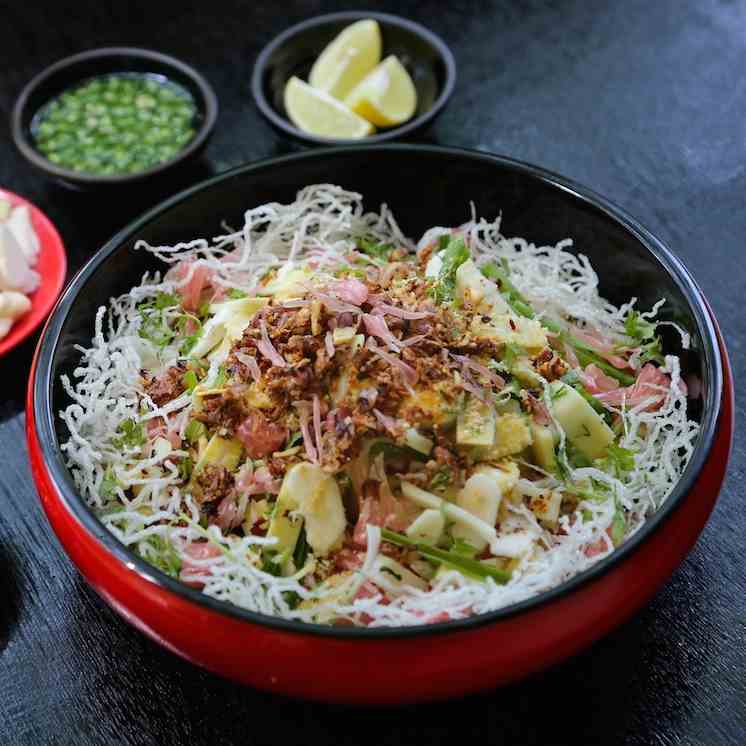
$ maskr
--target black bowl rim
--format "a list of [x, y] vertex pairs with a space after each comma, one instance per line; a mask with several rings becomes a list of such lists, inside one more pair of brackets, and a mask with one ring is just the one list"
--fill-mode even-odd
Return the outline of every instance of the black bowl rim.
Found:
[[[339, 639], [381, 640], [471, 630], [540, 608], [601, 577], [632, 554], [653, 532], [657, 531], [689, 494], [709, 455], [720, 422], [723, 387], [723, 368], [714, 322], [702, 292], [682, 262], [660, 241], [623, 210], [587, 188], [544, 169], [510, 158], [472, 150], [426, 145], [386, 144], [356, 148], [330, 148], [266, 159], [229, 170], [182, 191], [143, 214], [111, 238], [82, 268], [67, 287], [48, 320], [37, 349], [37, 364], [33, 386], [33, 413], [37, 435], [48, 473], [63, 505], [86, 532], [123, 565], [147, 581], [185, 600], [231, 618], [290, 633]], [[52, 386], [51, 365], [65, 318], [91, 275], [124, 243], [132, 239], [144, 225], [179, 202], [234, 176], [310, 159], [327, 159], [357, 151], [397, 152], [407, 155], [421, 153], [480, 160], [496, 166], [516, 170], [557, 188], [599, 210], [633, 234], [666, 269], [689, 303], [703, 341], [705, 364], [711, 379], [698, 441], [691, 459], [678, 483], [664, 504], [633, 537], [603, 560], [552, 589], [495, 611], [458, 620], [406, 627], [336, 627], [290, 620], [250, 611], [210, 597], [177, 581], [146, 562], [116, 539], [93, 514], [77, 491], [58, 446], [51, 403]]]
[[[376, 144], [404, 136], [425, 125], [441, 111], [452, 94], [456, 83], [456, 65], [454, 56], [441, 37], [415, 21], [391, 14], [373, 11], [343, 11], [316, 16], [300, 22], [286, 29], [269, 42], [258, 55], [252, 75], [251, 88], [256, 104], [264, 116], [287, 134], [302, 140], [328, 146]], [[438, 51], [446, 70], [445, 82], [437, 98], [429, 110], [397, 127], [360, 139], [326, 138], [307, 133], [293, 125], [289, 119], [280, 115], [269, 102], [264, 93], [263, 80], [269, 57], [278, 47], [289, 39], [311, 28], [336, 21], [359, 20], [366, 18], [407, 29], [425, 40]]]
[[[188, 159], [203, 146], [211, 134], [218, 116], [218, 101], [214, 90], [206, 78], [193, 67], [170, 55], [138, 47], [103, 47], [89, 50], [61, 59], [42, 70], [27, 83], [15, 103], [11, 117], [11, 126], [13, 141], [22, 155], [36, 167], [50, 175], [70, 183], [83, 185], [126, 184], [143, 180], [158, 174]], [[38, 86], [60, 71], [79, 63], [113, 56], [138, 58], [154, 61], [176, 70], [192, 79], [200, 92], [196, 102], [204, 117], [204, 121], [191, 141], [172, 158], [146, 170], [126, 175], [95, 175], [56, 166], [37, 151], [31, 143], [28, 130], [23, 125], [23, 117], [30, 97]]]

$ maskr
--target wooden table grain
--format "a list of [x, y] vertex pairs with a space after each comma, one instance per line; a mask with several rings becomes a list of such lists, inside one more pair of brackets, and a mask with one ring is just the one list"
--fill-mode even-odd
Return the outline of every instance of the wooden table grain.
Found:
[[[237, 686], [188, 664], [155, 645], [122, 621], [86, 586], [51, 535], [31, 481], [24, 438], [23, 400], [34, 339], [0, 360], [0, 741], [4, 744], [416, 744], [737, 744], [746, 742], [746, 603], [744, 441], [738, 431], [729, 477], [712, 518], [691, 555], [652, 602], [623, 627], [571, 661], [519, 685], [444, 704], [374, 710], [325, 706], [282, 699]], [[374, 6], [417, 19], [441, 34], [454, 49], [460, 71], [456, 91], [444, 114], [421, 140], [493, 151], [537, 163], [584, 183], [618, 203], [653, 230], [684, 259], [709, 298], [723, 328], [739, 383], [746, 367], [746, 209], [746, 3], [726, 0], [527, 1], [451, 2], [387, 0]], [[147, 207], [188, 184], [241, 163], [302, 148], [272, 131], [255, 108], [248, 89], [252, 64], [261, 46], [285, 27], [309, 15], [351, 6], [328, 2], [106, 2], [48, 3], [27, 0], [0, 4], [0, 184], [33, 200], [56, 222], [67, 245], [72, 273], [111, 235]], [[112, 44], [143, 46], [174, 54], [201, 69], [217, 90], [221, 109], [217, 129], [202, 161], [177, 178], [120, 193], [74, 193], [52, 185], [26, 165], [9, 141], [9, 111], [23, 84], [46, 64], [83, 49]], [[737, 423], [744, 424], [744, 398], [738, 397]]]

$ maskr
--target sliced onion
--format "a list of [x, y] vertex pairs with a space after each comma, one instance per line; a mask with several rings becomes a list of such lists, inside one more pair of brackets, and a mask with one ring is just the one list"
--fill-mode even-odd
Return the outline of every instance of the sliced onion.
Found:
[[471, 370], [482, 375], [499, 389], [503, 388], [505, 385], [505, 380], [500, 376], [485, 366], [474, 361], [467, 356], [459, 355], [452, 355], [452, 357], [460, 363], [465, 370]]
[[309, 426], [308, 405], [310, 404], [304, 400], [299, 402], [293, 402], [294, 406], [298, 409], [301, 431], [303, 438], [304, 446], [309, 460], [314, 463], [318, 463], [318, 457], [317, 452], [314, 446]]
[[393, 435], [398, 435], [399, 431], [398, 423], [396, 419], [383, 413], [374, 407], [373, 413], [380, 424], [389, 432]]
[[420, 334], [398, 341], [399, 346], [403, 347], [407, 347], [415, 345], [427, 338], [427, 334]]
[[265, 493], [276, 494], [280, 492], [281, 480], [273, 478], [268, 468], [264, 467], [260, 467], [255, 471], [251, 488], [248, 494], [258, 494]]
[[380, 349], [372, 338], [368, 338], [367, 346], [370, 351], [377, 355], [394, 367], [400, 370], [406, 383], [411, 384], [417, 383], [418, 375], [415, 369], [410, 366], [397, 357], [385, 351]]
[[251, 459], [247, 459], [244, 464], [240, 469], [236, 477], [236, 486], [238, 490], [242, 492], [248, 489], [253, 481], [253, 475], [254, 471], [253, 462]]
[[528, 392], [527, 396], [530, 403], [534, 421], [539, 425], [548, 426], [553, 422], [549, 411], [545, 403]]
[[227, 531], [236, 527], [242, 523], [243, 516], [239, 511], [239, 507], [236, 502], [234, 494], [229, 494], [221, 500], [218, 506], [216, 517], [214, 520], [214, 524], [220, 527], [222, 530]]
[[472, 381], [462, 377], [462, 380], [460, 384], [461, 388], [470, 393], [485, 403], [489, 403], [489, 396], [485, 390]]
[[236, 359], [247, 367], [254, 381], [259, 382], [261, 378], [261, 372], [255, 357], [253, 357], [239, 350], [235, 352]]
[[324, 293], [314, 293], [313, 297], [323, 303], [329, 311], [336, 313], [349, 312], [358, 314], [361, 313], [360, 308], [352, 304], [346, 303], [339, 299]]
[[397, 352], [400, 350], [399, 340], [389, 330], [383, 317], [369, 314], [364, 314], [362, 317], [366, 330], [369, 334], [379, 338], [384, 342], [393, 350]]
[[277, 367], [286, 367], [287, 363], [283, 357], [279, 353], [273, 345], [268, 334], [265, 321], [262, 319], [260, 322], [260, 327], [262, 339], [257, 344], [257, 349]]

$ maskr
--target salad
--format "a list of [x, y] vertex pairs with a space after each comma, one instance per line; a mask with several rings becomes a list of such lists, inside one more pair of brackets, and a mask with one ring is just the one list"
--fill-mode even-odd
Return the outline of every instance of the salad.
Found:
[[637, 310], [635, 298], [617, 308], [599, 295], [597, 275], [568, 239], [548, 248], [501, 235], [499, 220], [472, 219], [460, 226], [429, 228], [416, 245], [403, 235], [389, 209], [364, 213], [361, 196], [328, 184], [304, 188], [291, 204], [267, 204], [247, 211], [242, 229], [173, 246], [137, 245], [163, 262], [167, 271], [144, 276], [142, 283], [97, 312], [94, 337], [65, 387], [72, 401], [61, 414], [71, 436], [62, 447], [78, 488], [109, 530], [156, 568], [211, 596], [254, 611], [309, 623], [374, 626], [433, 623], [488, 612], [554, 587], [608, 555], [637, 531], [668, 495], [691, 455], [699, 426], [687, 417], [686, 389], [677, 358], [662, 351], [658, 309]]

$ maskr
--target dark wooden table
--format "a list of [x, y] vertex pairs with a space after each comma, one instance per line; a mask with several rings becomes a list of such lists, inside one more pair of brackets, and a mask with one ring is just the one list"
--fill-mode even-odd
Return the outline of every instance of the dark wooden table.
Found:
[[[746, 452], [738, 434], [728, 481], [713, 516], [694, 551], [656, 598], [629, 623], [576, 659], [520, 685], [445, 704], [372, 711], [298, 703], [247, 690], [198, 669], [156, 646], [123, 622], [88, 589], [51, 535], [31, 482], [24, 441], [23, 397], [34, 339], [0, 361], [0, 742], [10, 744], [306, 744], [614, 744], [734, 744], [746, 742], [746, 515], [743, 485]], [[452, 103], [426, 137], [429, 141], [489, 150], [534, 162], [584, 183], [622, 205], [668, 243], [687, 263], [709, 298], [724, 329], [738, 381], [746, 368], [746, 209], [746, 3], [726, 0], [527, 1], [439, 3], [392, 0], [375, 6], [425, 22], [452, 45], [460, 69]], [[73, 272], [108, 238], [145, 208], [195, 180], [238, 164], [300, 148], [274, 133], [256, 111], [248, 90], [252, 64], [260, 48], [276, 33], [305, 16], [342, 7], [332, 2], [48, 2], [0, 2], [0, 184], [35, 201], [59, 225]], [[219, 123], [203, 162], [175, 180], [122, 195], [71, 193], [55, 187], [28, 168], [9, 142], [8, 117], [13, 100], [28, 79], [47, 64], [77, 51], [108, 44], [139, 45], [173, 54], [197, 66], [213, 83], [221, 103]], [[743, 399], [737, 417], [744, 424]]]

